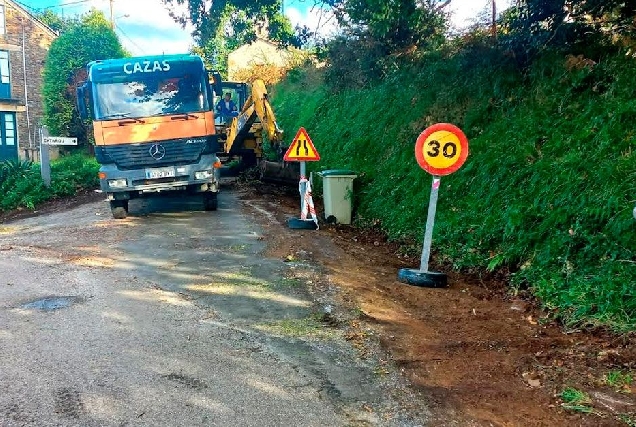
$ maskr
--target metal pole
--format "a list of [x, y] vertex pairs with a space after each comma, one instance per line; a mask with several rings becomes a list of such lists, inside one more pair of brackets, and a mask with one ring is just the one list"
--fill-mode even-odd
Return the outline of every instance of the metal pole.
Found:
[[115, 27], [114, 19], [113, 10], [113, 1], [115, 0], [110, 0], [110, 15], [111, 29], [115, 30], [114, 29]]
[[[302, 209], [304, 206], [304, 202], [306, 190], [306, 182], [302, 182], [300, 185], [300, 194], [301, 208], [301, 212], [302, 214]], [[304, 177], [306, 180], [306, 162], [301, 160], [300, 165], [300, 173], [301, 181]]]
[[438, 196], [441, 178], [437, 176], [433, 176], [428, 212], [422, 255], [421, 256], [420, 272], [429, 272], [429, 264], [431, 252], [432, 238], [435, 218]]
[[29, 105], [28, 86], [26, 65], [26, 52], [25, 47], [26, 37], [25, 32], [24, 21], [25, 20], [21, 19], [22, 29], [22, 53], [23, 67], [24, 89], [25, 108], [27, 125], [27, 130], [29, 141], [29, 148], [34, 148], [34, 142], [32, 138], [31, 131], [30, 110]]
[[493, 40], [497, 41], [497, 19], [496, 21], [497, 15], [497, 11], [496, 0], [492, 0], [492, 34]]
[[46, 187], [50, 187], [51, 183], [51, 176], [50, 159], [49, 146], [42, 143], [45, 136], [49, 136], [48, 129], [46, 126], [42, 126], [40, 130], [40, 154], [41, 176]]

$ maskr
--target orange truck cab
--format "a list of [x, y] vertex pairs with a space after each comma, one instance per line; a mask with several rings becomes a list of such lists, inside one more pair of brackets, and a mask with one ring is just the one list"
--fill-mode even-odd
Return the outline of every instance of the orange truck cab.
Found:
[[195, 55], [162, 55], [155, 56], [114, 59], [90, 62], [87, 67], [88, 80], [78, 88], [78, 109], [83, 119], [92, 119], [95, 143], [95, 156], [101, 166], [99, 174], [101, 190], [107, 194], [114, 218], [126, 218], [129, 200], [166, 191], [182, 191], [204, 194], [205, 210], [216, 210], [219, 187], [219, 169], [221, 164], [216, 154], [220, 149], [214, 121], [213, 91], [220, 93], [220, 78], [211, 87], [202, 58]]

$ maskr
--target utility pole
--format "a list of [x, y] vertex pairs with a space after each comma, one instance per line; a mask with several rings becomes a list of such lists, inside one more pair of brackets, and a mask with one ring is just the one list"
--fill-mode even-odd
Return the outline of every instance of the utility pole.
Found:
[[492, 37], [495, 42], [497, 39], [497, 20], [496, 22], [497, 17], [497, 13], [496, 0], [492, 0]]
[[110, 0], [110, 15], [111, 29], [115, 30], [114, 29], [115, 27], [114, 18], [114, 13], [113, 6], [114, 0]]

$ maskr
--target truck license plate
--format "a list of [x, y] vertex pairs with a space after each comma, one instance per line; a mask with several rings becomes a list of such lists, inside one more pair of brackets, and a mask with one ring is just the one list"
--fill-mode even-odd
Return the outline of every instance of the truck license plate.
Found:
[[145, 169], [146, 179], [155, 179], [162, 178], [175, 177], [175, 169], [173, 167], [169, 167], [165, 168]]

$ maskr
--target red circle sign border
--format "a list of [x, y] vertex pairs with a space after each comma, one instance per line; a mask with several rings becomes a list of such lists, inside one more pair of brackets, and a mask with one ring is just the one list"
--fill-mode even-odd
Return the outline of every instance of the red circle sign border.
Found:
[[[452, 124], [446, 123], [438, 123], [427, 128], [421, 133], [417, 139], [415, 146], [415, 153], [416, 159], [420, 167], [431, 174], [437, 176], [443, 176], [451, 174], [457, 171], [465, 162], [468, 156], [468, 139], [461, 129]], [[426, 162], [423, 152], [423, 146], [429, 136], [438, 131], [447, 131], [457, 136], [461, 145], [461, 152], [458, 161], [450, 167], [439, 169], [433, 167]]]

